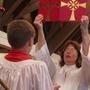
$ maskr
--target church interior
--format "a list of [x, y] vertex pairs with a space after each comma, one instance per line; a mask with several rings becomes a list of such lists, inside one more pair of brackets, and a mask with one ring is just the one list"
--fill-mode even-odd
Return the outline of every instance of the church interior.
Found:
[[[33, 23], [34, 20], [37, 14], [38, 14], [40, 2], [39, 0], [4, 0], [3, 5], [4, 9], [0, 9], [0, 54], [5, 53], [6, 53], [11, 49], [9, 44], [7, 42], [7, 26], [10, 21], [17, 19], [24, 19], [30, 22], [31, 23]], [[51, 21], [46, 21], [44, 22], [43, 23], [43, 28], [45, 36], [46, 41], [51, 55], [52, 56], [52, 60], [57, 64], [58, 63], [60, 59], [60, 55], [64, 46], [65, 42], [68, 40], [74, 40], [78, 42], [80, 45], [82, 41], [81, 37], [80, 26], [80, 22], [76, 21], [78, 22], [72, 21], [62, 21], [64, 22], [58, 21], [53, 22]], [[88, 0], [88, 2], [86, 7], [88, 10], [88, 15], [90, 20], [90, 0]], [[34, 44], [35, 42], [36, 44], [37, 40], [38, 34], [36, 29], [36, 35]], [[90, 22], [89, 24], [89, 33], [90, 31]]]

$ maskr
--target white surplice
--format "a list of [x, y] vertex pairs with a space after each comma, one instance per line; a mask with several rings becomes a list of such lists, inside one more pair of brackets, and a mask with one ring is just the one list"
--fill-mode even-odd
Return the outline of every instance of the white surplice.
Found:
[[34, 58], [35, 60], [39, 59], [37, 60], [41, 60], [45, 62], [48, 68], [51, 79], [53, 79], [54, 76], [56, 72], [56, 68], [55, 65], [52, 60], [50, 56], [50, 55], [47, 44], [45, 43], [39, 50], [38, 48], [38, 44], [37, 46], [38, 43], [34, 45], [30, 53]]
[[[9, 90], [53, 90], [52, 82], [48, 71], [47, 67], [45, 63], [41, 61], [29, 60], [22, 61], [18, 62], [14, 62], [8, 61], [4, 58], [2, 56], [2, 59], [0, 61], [0, 79], [8, 86]], [[1, 87], [3, 86], [0, 86], [0, 90], [5, 90]]]
[[82, 63], [82, 67], [81, 68], [77, 68], [76, 65], [69, 65], [71, 66], [65, 65], [59, 69], [56, 73], [55, 77], [54, 78], [54, 83], [56, 83], [60, 85], [61, 87], [60, 86], [59, 90], [88, 90], [88, 86], [90, 85], [90, 54], [89, 54], [86, 56], [85, 57], [82, 53], [82, 60], [83, 58]]
[[[35, 59], [21, 62], [12, 62], [5, 60], [4, 56], [6, 56], [2, 54], [0, 57], [0, 79], [2, 79], [9, 88], [11, 90], [53, 90], [52, 86], [51, 77], [53, 77], [53, 76], [55, 72], [55, 66], [52, 61], [50, 57], [49, 50], [48, 52], [47, 44], [44, 44], [41, 49], [38, 49], [37, 45], [35, 45], [34, 49], [33, 47], [31, 53], [34, 58]], [[45, 71], [45, 70], [47, 66], [48, 66], [48, 70]], [[0, 90], [5, 90], [1, 88], [3, 87], [0, 87]], [[48, 65], [43, 64], [45, 62]], [[29, 76], [32, 77], [29, 80]], [[26, 66], [29, 65], [28, 67]], [[43, 60], [44, 62], [42, 62]], [[48, 72], [49, 69], [49, 73]], [[28, 76], [28, 72], [29, 74]], [[50, 73], [50, 75], [48, 74]], [[20, 76], [21, 75], [23, 76]]]

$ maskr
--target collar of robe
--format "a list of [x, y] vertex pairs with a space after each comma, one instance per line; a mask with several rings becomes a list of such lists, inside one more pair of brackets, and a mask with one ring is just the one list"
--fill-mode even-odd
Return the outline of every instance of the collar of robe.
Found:
[[69, 72], [74, 70], [77, 69], [76, 65], [75, 64], [73, 65], [64, 65], [63, 69], [64, 69], [65, 72]]
[[16, 62], [28, 60], [31, 60], [33, 58], [31, 56], [27, 54], [16, 49], [12, 49], [5, 57], [8, 61]]

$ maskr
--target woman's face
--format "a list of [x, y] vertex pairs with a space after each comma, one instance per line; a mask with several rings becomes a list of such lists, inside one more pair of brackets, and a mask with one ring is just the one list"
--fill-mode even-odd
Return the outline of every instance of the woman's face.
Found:
[[78, 55], [77, 51], [72, 44], [69, 44], [65, 50], [64, 53], [64, 60], [65, 64], [70, 65], [71, 65], [75, 64], [77, 59]]

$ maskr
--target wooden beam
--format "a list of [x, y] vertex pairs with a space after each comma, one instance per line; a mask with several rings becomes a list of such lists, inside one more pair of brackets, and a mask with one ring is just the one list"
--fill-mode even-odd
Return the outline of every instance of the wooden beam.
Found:
[[12, 14], [15, 9], [20, 5], [23, 0], [16, 0], [16, 1], [8, 11], [3, 15], [2, 20], [2, 24], [3, 26], [9, 22], [12, 18]]
[[[47, 42], [50, 52], [51, 53], [55, 52], [62, 44], [74, 31], [75, 29], [76, 31], [76, 28], [80, 25], [76, 22], [70, 22], [68, 23], [60, 30]], [[53, 31], [52, 30], [52, 32], [53, 32]]]
[[51, 25], [51, 27], [49, 31], [47, 38], [46, 36], [47, 41], [48, 41], [58, 32], [61, 28], [61, 26], [59, 22], [53, 22]]
[[39, 1], [37, 0], [31, 0], [27, 5], [19, 14], [20, 15], [18, 15], [14, 18], [18, 18], [24, 16], [24, 15], [33, 11], [39, 8]]

